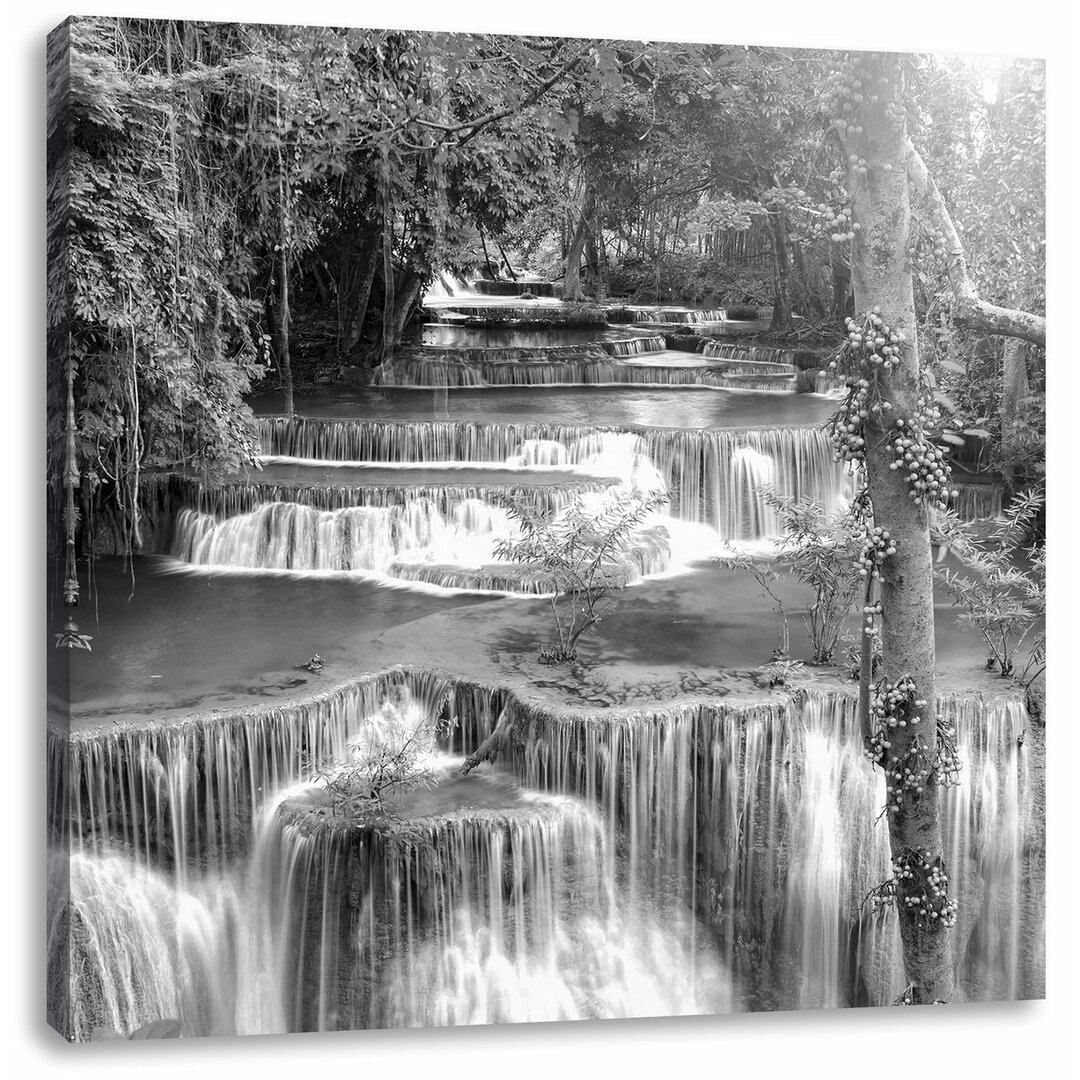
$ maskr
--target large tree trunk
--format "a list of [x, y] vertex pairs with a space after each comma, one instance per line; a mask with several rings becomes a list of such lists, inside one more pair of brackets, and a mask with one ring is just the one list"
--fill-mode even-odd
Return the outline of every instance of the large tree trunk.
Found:
[[400, 343], [406, 326], [416, 309], [424, 282], [424, 276], [414, 270], [409, 269], [404, 272], [396, 290], [393, 329], [393, 340], [391, 344], [391, 354], [395, 351]]
[[339, 356], [343, 360], [351, 354], [361, 340], [372, 288], [381, 256], [380, 245], [381, 229], [367, 229], [355, 241], [359, 249], [358, 253], [343, 252], [338, 277], [338, 312]]
[[[852, 277], [857, 312], [878, 311], [887, 326], [906, 335], [901, 362], [888, 376], [881, 371], [882, 397], [893, 406], [881, 421], [872, 413], [864, 422], [867, 473], [875, 525], [888, 530], [896, 550], [884, 563], [881, 589], [884, 674], [895, 685], [907, 677], [915, 683], [915, 698], [926, 701], [921, 724], [889, 732], [891, 762], [901, 762], [917, 737], [926, 742], [931, 758], [936, 752], [939, 738], [935, 721], [935, 644], [932, 563], [928, 510], [910, 495], [905, 470], [891, 469], [896, 419], [909, 423], [918, 411], [920, 371], [912, 277], [906, 254], [910, 228], [910, 202], [905, 161], [907, 136], [884, 115], [883, 103], [863, 106], [860, 123], [864, 134], [842, 139], [846, 156], [864, 157], [868, 172], [848, 164], [848, 184], [857, 230], [852, 246]], [[949, 933], [943, 924], [925, 930], [905, 900], [910, 886], [900, 880], [896, 904], [900, 926], [905, 972], [914, 1004], [951, 999], [952, 969]], [[943, 852], [938, 783], [932, 775], [920, 795], [905, 795], [897, 811], [886, 814], [894, 863], [909, 851], [927, 852], [930, 860], [941, 858]], [[873, 86], [885, 73], [884, 64], [863, 58]]]
[[770, 331], [783, 332], [790, 330], [792, 325], [791, 285], [790, 262], [783, 208], [777, 206], [768, 215], [768, 223], [772, 246], [774, 281], [774, 304]]

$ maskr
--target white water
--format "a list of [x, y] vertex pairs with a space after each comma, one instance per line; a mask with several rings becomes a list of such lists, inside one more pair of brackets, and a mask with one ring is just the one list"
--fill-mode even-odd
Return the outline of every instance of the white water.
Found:
[[[365, 841], [304, 809], [314, 762], [342, 762], [446, 707], [462, 720], [465, 751], [477, 745], [507, 706], [503, 696], [468, 687], [396, 675], [328, 698], [255, 717], [210, 719], [181, 728], [107, 731], [72, 743], [73, 852], [70, 895], [76, 963], [71, 966], [74, 1032], [83, 1039], [100, 1023], [125, 1032], [150, 1020], [176, 1016], [189, 1034], [658, 1014], [750, 1008], [887, 1004], [901, 990], [895, 921], [873, 919], [860, 902], [889, 873], [880, 777], [863, 757], [853, 699], [812, 694], [802, 706], [686, 706], [597, 722], [566, 715], [532, 714], [533, 739], [506, 762], [525, 787], [507, 783], [476, 803], [484, 779], [463, 800], [422, 810], [409, 828]], [[1040, 871], [1026, 862], [1034, 806], [1027, 754], [1016, 742], [1028, 721], [1020, 704], [948, 701], [964, 761], [963, 784], [945, 796], [945, 853], [962, 916], [954, 935], [960, 998], [1005, 1000], [1037, 991], [1029, 934], [1041, 898]], [[68, 930], [54, 913], [53, 953]]]

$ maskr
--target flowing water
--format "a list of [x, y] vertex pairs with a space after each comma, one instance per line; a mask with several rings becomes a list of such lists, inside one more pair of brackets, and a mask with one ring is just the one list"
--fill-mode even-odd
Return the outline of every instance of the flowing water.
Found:
[[[901, 989], [894, 921], [863, 908], [865, 894], [889, 873], [882, 784], [861, 753], [853, 700], [845, 696], [811, 695], [800, 705], [686, 705], [602, 718], [541, 711], [481, 687], [398, 671], [365, 680], [310, 703], [169, 727], [115, 728], [49, 744], [54, 773], [64, 778], [68, 805], [54, 808], [55, 843], [68, 836], [72, 852], [66, 905], [52, 913], [54, 955], [70, 941], [74, 1035], [100, 1024], [124, 1030], [160, 1016], [178, 1016], [191, 1034], [492, 1022], [889, 1003]], [[1038, 921], [1039, 899], [1031, 888], [1032, 774], [1018, 738], [1030, 723], [1017, 703], [945, 700], [941, 706], [957, 726], [966, 779], [945, 797], [946, 853], [959, 897], [974, 897], [953, 937], [964, 998], [1037, 995], [1038, 972], [1022, 944]], [[528, 733], [498, 774], [457, 777], [454, 760], [435, 759], [441, 781], [373, 814], [340, 817], [312, 776], [378, 743], [395, 724], [409, 728], [438, 717], [456, 720], [453, 749], [470, 752], [507, 709]]]
[[[889, 1004], [903, 988], [895, 919], [866, 909], [865, 895], [890, 874], [882, 779], [863, 756], [853, 697], [831, 692], [750, 703], [716, 697], [585, 712], [557, 709], [386, 657], [382, 636], [419, 618], [479, 604], [536, 605], [552, 583], [496, 559], [497, 545], [517, 535], [511, 507], [555, 517], [573, 503], [601, 511], [637, 492], [666, 497], [608, 568], [633, 588], [583, 652], [623, 663], [717, 667], [757, 664], [776, 628], [746, 579], [703, 559], [734, 542], [768, 543], [780, 529], [766, 489], [842, 509], [853, 485], [819, 424], [834, 406], [823, 397], [749, 390], [783, 384], [795, 370], [786, 351], [710, 341], [701, 354], [669, 352], [662, 334], [633, 330], [492, 331], [435, 325], [396, 370], [408, 382], [442, 389], [372, 388], [299, 398], [301, 417], [259, 416], [262, 465], [214, 486], [192, 476], [147, 477], [143, 492], [161, 558], [139, 560], [135, 593], [120, 563], [100, 562], [95, 652], [73, 656], [66, 684], [50, 690], [73, 710], [71, 728], [50, 730], [50, 1012], [72, 1039], [174, 1016], [188, 1035], [489, 1023]], [[1036, 733], [1016, 700], [969, 697], [939, 703], [957, 729], [963, 782], [944, 796], [945, 852], [962, 910], [952, 943], [961, 999], [1003, 999], [1041, 995], [1042, 867]], [[340, 802], [339, 778], [401, 752], [414, 739], [426, 781], [365, 804]], [[462, 777], [457, 769], [503, 718], [517, 734], [496, 764]], [[515, 311], [523, 301], [478, 296], [446, 276], [432, 305]], [[688, 324], [725, 320], [723, 311], [634, 309], [635, 323]], [[357, 676], [318, 689], [295, 665], [313, 652]], [[995, 504], [982, 490], [957, 496], [973, 517]]]

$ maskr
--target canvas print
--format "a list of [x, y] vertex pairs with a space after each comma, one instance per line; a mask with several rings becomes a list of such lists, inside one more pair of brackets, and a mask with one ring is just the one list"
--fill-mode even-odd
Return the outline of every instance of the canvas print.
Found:
[[48, 43], [48, 1019], [72, 1042], [1020, 1000], [1044, 996], [1044, 65], [1037, 59], [84, 16], [58, 26]]

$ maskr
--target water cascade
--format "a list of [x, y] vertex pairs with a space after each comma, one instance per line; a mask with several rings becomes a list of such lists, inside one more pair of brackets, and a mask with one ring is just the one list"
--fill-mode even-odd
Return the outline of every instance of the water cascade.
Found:
[[[503, 691], [395, 669], [284, 707], [199, 717], [176, 727], [118, 727], [50, 737], [50, 768], [66, 797], [53, 811], [54, 844], [71, 847], [70, 884], [50, 918], [54, 943], [71, 938], [80, 962], [50, 977], [72, 979], [79, 1037], [100, 1023], [125, 1031], [150, 1019], [178, 1015], [188, 1033], [450, 1023], [889, 1003], [901, 989], [895, 922], [863, 908], [863, 897], [889, 874], [881, 776], [864, 757], [854, 697], [823, 693], [762, 704], [704, 703], [582, 714], [525, 704]], [[963, 783], [944, 794], [945, 856], [962, 913], [953, 938], [961, 1000], [1038, 996], [1043, 868], [1033, 786], [1042, 739], [1017, 700], [945, 700], [939, 708], [956, 727]], [[457, 725], [453, 749], [469, 753], [508, 714], [514, 736], [496, 774], [457, 778], [451, 770], [434, 788], [405, 795], [393, 815], [339, 816], [314, 775], [387, 737], [387, 717]]]
[[702, 355], [707, 358], [729, 360], [740, 366], [737, 368], [748, 372], [756, 370], [765, 373], [794, 374], [795, 369], [792, 350], [763, 346], [751, 346], [719, 341], [707, 341], [702, 350]]
[[486, 485], [460, 484], [387, 485], [237, 481], [206, 487], [198, 483], [183, 483], [183, 504], [221, 520], [257, 509], [267, 503], [296, 503], [326, 511], [363, 507], [384, 508], [402, 507], [412, 503], [429, 503], [444, 517], [453, 517], [458, 507], [467, 502], [491, 503], [499, 497], [527, 505], [536, 513], [556, 513], [575, 495], [606, 490], [610, 480], [582, 478], [554, 483], [499, 484]]
[[249, 512], [222, 520], [198, 511], [182, 510], [176, 522], [173, 554], [190, 565], [298, 571], [364, 571], [384, 575], [394, 561], [434, 561], [470, 564], [490, 558], [491, 541], [511, 534], [506, 510], [477, 499], [466, 499], [455, 505], [451, 514], [444, 515], [434, 501], [421, 499], [384, 507], [360, 506], [327, 511], [296, 503], [266, 503]]
[[[711, 430], [645, 428], [635, 432], [572, 425], [480, 423], [459, 421], [392, 423], [378, 421], [260, 418], [259, 431], [265, 453], [298, 458], [360, 462], [491, 462], [527, 464], [521, 454], [527, 445], [545, 446], [548, 464], [583, 465], [590, 461], [595, 475], [616, 475], [596, 463], [598, 450], [606, 441], [633, 435], [635, 452], [652, 464], [670, 497], [669, 512], [676, 518], [713, 525], [724, 539], [752, 539], [776, 535], [779, 527], [753, 487], [757, 480], [746, 456], [736, 459], [736, 451], [747, 447], [773, 462], [772, 483], [785, 496], [813, 498], [831, 511], [841, 506], [851, 483], [847, 472], [835, 462], [826, 432], [810, 428], [783, 428]], [[562, 456], [551, 453], [554, 443], [563, 448]], [[755, 507], [748, 519], [746, 507]]]
[[[891, 875], [886, 827], [880, 819], [885, 785], [865, 757], [854, 698], [808, 694], [800, 705], [691, 705], [618, 718], [572, 717], [530, 708], [476, 688], [458, 687], [455, 712], [463, 718], [463, 750], [468, 751], [485, 737], [505, 708], [516, 714], [513, 772], [532, 787], [580, 794], [620, 828], [633, 879], [672, 889], [695, 910], [708, 912], [746, 1009], [889, 1004], [903, 989], [895, 920], [862, 907], [868, 891]], [[1032, 726], [1020, 702], [945, 699], [940, 709], [955, 726], [964, 766], [962, 784], [944, 793], [945, 858], [964, 913], [953, 937], [962, 1000], [1040, 996], [1041, 893], [1043, 881], [1031, 757], [1017, 741]]]
[[[745, 366], [737, 371], [715, 370], [704, 364], [667, 365], [600, 360], [594, 358], [464, 362], [426, 356], [417, 358], [412, 355], [379, 372], [378, 385], [431, 389], [494, 386], [600, 386], [605, 385], [678, 386], [790, 391], [794, 389], [793, 371], [774, 364], [767, 369]], [[639, 342], [663, 339], [640, 339], [634, 342], [614, 343], [636, 346], [638, 354], [663, 351], [663, 347], [640, 348]]]
[[634, 323], [688, 324], [718, 322], [727, 321], [727, 312], [723, 309], [688, 310], [684, 309], [630, 309]]
[[994, 518], [1003, 512], [1003, 490], [999, 484], [976, 484], [954, 483], [953, 490], [957, 493], [950, 501], [950, 508], [955, 511], [961, 521], [976, 521]]
[[626, 358], [646, 353], [661, 352], [666, 350], [666, 340], [660, 335], [650, 335], [628, 339], [605, 341], [601, 343], [610, 356], [618, 358]]

